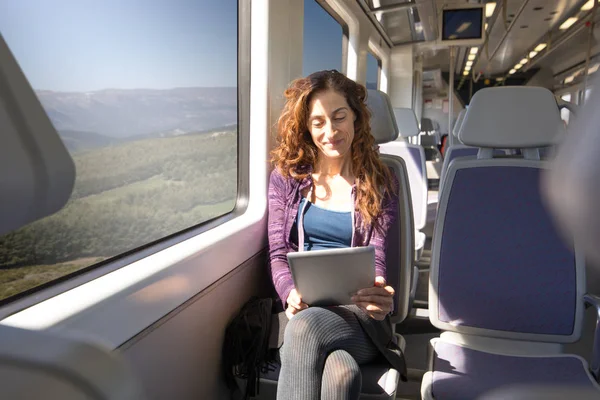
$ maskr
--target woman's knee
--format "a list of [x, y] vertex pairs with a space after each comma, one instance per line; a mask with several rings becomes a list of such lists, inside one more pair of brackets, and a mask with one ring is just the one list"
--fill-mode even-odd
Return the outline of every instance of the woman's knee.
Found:
[[323, 389], [325, 393], [340, 393], [359, 394], [362, 384], [362, 376], [359, 365], [349, 353], [343, 350], [336, 350], [326, 358], [323, 376]]
[[300, 340], [305, 341], [310, 338], [314, 339], [318, 334], [319, 331], [327, 327], [325, 323], [328, 311], [318, 307], [311, 307], [300, 312], [292, 317], [287, 323], [284, 334], [284, 343], [294, 342], [296, 340]]

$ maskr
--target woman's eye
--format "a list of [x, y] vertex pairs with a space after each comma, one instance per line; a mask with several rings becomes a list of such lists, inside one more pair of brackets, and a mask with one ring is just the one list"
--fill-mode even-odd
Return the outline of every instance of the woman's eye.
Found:
[[345, 116], [343, 116], [335, 118], [335, 121], [340, 122], [344, 120], [345, 118]]

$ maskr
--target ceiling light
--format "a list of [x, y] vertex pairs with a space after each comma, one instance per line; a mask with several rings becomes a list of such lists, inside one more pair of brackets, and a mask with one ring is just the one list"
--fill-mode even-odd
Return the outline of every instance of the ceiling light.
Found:
[[488, 29], [488, 24], [486, 21], [485, 26], [485, 31], [489, 30]]
[[520, 62], [520, 64], [525, 64], [529, 61], [528, 60], [527, 58], [523, 58]]
[[470, 54], [477, 54], [478, 52], [478, 48], [476, 47], [472, 47], [470, 50]]
[[511, 73], [511, 75], [515, 73], [517, 71], [515, 69], [511, 69], [509, 72], [510, 75]]
[[468, 56], [468, 60], [469, 60], [473, 61], [476, 57], [476, 56], [475, 54], [471, 54]]
[[564, 81], [565, 84], [569, 84], [569, 83], [573, 82], [574, 78], [574, 76], [569, 76], [571, 77], [567, 77]]
[[469, 74], [469, 72], [468, 71], [464, 71], [463, 74], [464, 76], [468, 76]]
[[491, 17], [493, 14], [496, 6], [496, 2], [486, 3], [485, 10], [486, 8], [485, 14], [487, 18]]
[[561, 24], [559, 28], [561, 30], [565, 30], [571, 27], [577, 20], [577, 18], [576, 17], [572, 17], [568, 19]]
[[514, 69], [517, 70], [521, 68], [522, 66], [522, 64], [518, 64], [514, 66]]
[[592, 74], [596, 72], [599, 69], [600, 65], [600, 64], [595, 64], [595, 65], [589, 68], [588, 70], [588, 74]]
[[589, 0], [588, 2], [581, 7], [581, 11], [587, 11], [592, 9], [593, 8], [594, 0]]
[[542, 43], [538, 45], [534, 50], [538, 52], [542, 51], [545, 47], [546, 49], [547, 44], [546, 43]]
[[465, 66], [464, 70], [466, 71], [470, 71], [471, 70], [471, 66]]
[[537, 51], [532, 51], [529, 53], [529, 57], [530, 59], [535, 57], [538, 53]]
[[495, 79], [497, 80], [496, 81], [500, 82], [504, 81], [505, 78], [503, 77], [499, 77]]
[[471, 66], [473, 65], [473, 61], [467, 61], [465, 65], [470, 67]]

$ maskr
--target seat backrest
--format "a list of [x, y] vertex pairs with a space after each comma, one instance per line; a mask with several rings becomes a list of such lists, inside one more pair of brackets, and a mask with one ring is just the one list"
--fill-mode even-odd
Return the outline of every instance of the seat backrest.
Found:
[[458, 134], [460, 130], [466, 114], [467, 110], [466, 108], [462, 110], [461, 110], [453, 127], [452, 133], [458, 140]]
[[445, 153], [440, 178], [439, 188], [438, 190], [440, 194], [442, 191], [447, 170], [451, 162], [458, 157], [462, 157], [477, 156], [479, 149], [475, 147], [467, 146], [462, 144], [452, 145], [453, 146], [448, 147]]
[[[75, 178], [75, 166], [73, 161], [20, 68], [0, 34], [0, 235], [9, 232], [58, 211], [65, 205], [71, 194]], [[141, 389], [126, 361], [110, 348], [93, 343], [86, 337], [70, 337], [72, 332], [49, 332], [42, 330], [29, 330], [7, 326], [11, 323], [4, 320], [0, 328], [0, 381], [3, 398], [93, 399], [143, 399]]]
[[[381, 161], [393, 170], [399, 182], [398, 203], [398, 218], [389, 231], [387, 240], [388, 244], [386, 254], [387, 282], [396, 290], [394, 311], [391, 317], [392, 322], [397, 323], [402, 322], [407, 316], [409, 311], [411, 278], [414, 255], [414, 224], [412, 216], [412, 203], [406, 164], [401, 157], [380, 154]], [[367, 105], [371, 111], [371, 130], [377, 144], [390, 143], [398, 138], [398, 129], [389, 97], [381, 91], [370, 89], [368, 93]]]
[[406, 138], [417, 136], [419, 134], [419, 130], [416, 117], [412, 109], [406, 108], [394, 108], [394, 115], [399, 128], [399, 139], [395, 141], [386, 143], [380, 145], [380, 149], [381, 153], [401, 157], [405, 163], [409, 179], [415, 230], [421, 229], [425, 226], [427, 219], [427, 182], [425, 152], [422, 146], [409, 143]]
[[20, 227], [58, 211], [66, 204], [71, 194], [75, 179], [75, 166], [73, 161], [34, 92], [0, 34], [0, 173], [0, 216], [0, 235], [15, 230]]
[[459, 144], [454, 144], [448, 147], [444, 155], [444, 160], [440, 177], [439, 190], [440, 194], [444, 183], [444, 179], [449, 165], [452, 160], [458, 157], [476, 156], [478, 152], [478, 148], [467, 146], [459, 142], [458, 135], [461, 129], [467, 109], [462, 109], [453, 128], [452, 133], [455, 138], [455, 140]]
[[130, 366], [122, 357], [99, 342], [93, 342], [89, 338], [81, 339], [71, 332], [72, 337], [67, 333], [56, 334], [44, 331], [34, 331], [6, 326], [0, 326], [0, 381], [2, 385], [3, 398], [12, 399], [35, 399], [40, 398], [72, 400], [136, 400], [146, 398]]
[[421, 120], [420, 131], [423, 132], [432, 132], [435, 130], [433, 121], [431, 119], [427, 118], [422, 118]]
[[[554, 144], [563, 127], [552, 93], [546, 89], [533, 87], [504, 87], [480, 90], [474, 97], [459, 135], [463, 143], [481, 148], [477, 158], [456, 158], [448, 168], [444, 190], [440, 195], [438, 212], [432, 246], [429, 296], [430, 320], [438, 328], [462, 333], [504, 338], [563, 343], [576, 341], [580, 336], [583, 311], [582, 295], [585, 289], [584, 265], [581, 257], [561, 240], [541, 198], [539, 178], [547, 162], [539, 160], [538, 148]], [[494, 158], [494, 148], [522, 149], [523, 159]]]

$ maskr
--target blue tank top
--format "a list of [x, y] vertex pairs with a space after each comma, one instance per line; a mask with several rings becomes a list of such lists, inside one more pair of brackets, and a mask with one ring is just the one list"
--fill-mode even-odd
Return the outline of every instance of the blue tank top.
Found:
[[302, 198], [300, 203], [292, 232], [293, 237], [297, 244], [297, 233], [298, 219], [303, 208], [306, 202], [303, 222], [304, 232], [304, 251], [351, 247], [352, 236], [352, 217], [351, 212], [344, 212], [326, 209], [307, 201], [306, 198]]

